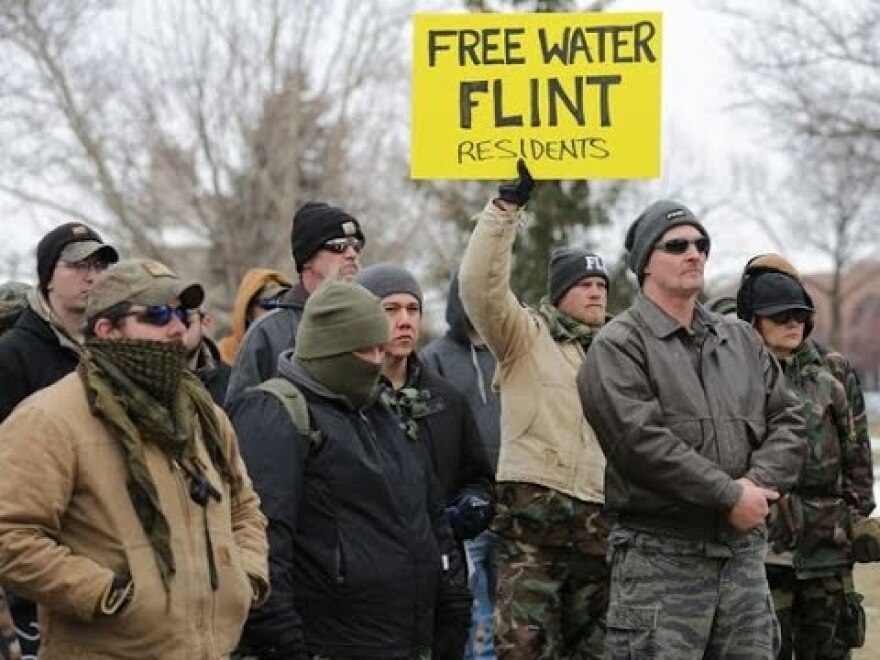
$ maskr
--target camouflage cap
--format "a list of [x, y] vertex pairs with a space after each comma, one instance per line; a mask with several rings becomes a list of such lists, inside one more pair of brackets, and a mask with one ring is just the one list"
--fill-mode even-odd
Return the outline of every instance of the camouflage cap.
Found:
[[122, 303], [128, 303], [147, 306], [153, 306], [170, 304], [175, 298], [179, 299], [182, 306], [189, 309], [199, 308], [204, 299], [204, 289], [200, 284], [193, 282], [184, 282], [167, 266], [157, 261], [146, 259], [130, 259], [120, 261], [108, 268], [97, 281], [89, 295], [85, 314], [87, 319], [92, 319], [100, 313]]
[[118, 254], [114, 248], [104, 243], [94, 240], [85, 240], [68, 243], [61, 251], [59, 255], [59, 260], [69, 263], [77, 263], [85, 260], [93, 255], [97, 254], [99, 259], [107, 263], [115, 263], [118, 259]]

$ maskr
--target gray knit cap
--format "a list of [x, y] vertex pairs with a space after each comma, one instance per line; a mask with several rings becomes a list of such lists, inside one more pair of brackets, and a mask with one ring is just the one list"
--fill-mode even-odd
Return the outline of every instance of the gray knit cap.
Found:
[[379, 299], [360, 284], [327, 279], [307, 300], [297, 331], [295, 343], [295, 357], [306, 360], [343, 354], [387, 343], [390, 338], [390, 326]]
[[652, 204], [642, 212], [629, 228], [625, 240], [625, 247], [629, 253], [629, 267], [634, 272], [641, 282], [644, 269], [654, 248], [655, 243], [672, 227], [686, 224], [694, 226], [703, 236], [708, 237], [708, 233], [703, 226], [689, 209], [681, 203], [671, 200], [661, 200]]
[[548, 267], [548, 288], [551, 304], [556, 305], [570, 288], [586, 277], [597, 276], [603, 278], [608, 287], [609, 279], [606, 267], [601, 257], [582, 248], [570, 247], [555, 247], [552, 252]]
[[389, 295], [397, 293], [405, 293], [414, 296], [422, 304], [423, 298], [421, 289], [416, 279], [408, 270], [398, 265], [387, 263], [381, 263], [364, 268], [356, 277], [356, 281], [381, 299]]

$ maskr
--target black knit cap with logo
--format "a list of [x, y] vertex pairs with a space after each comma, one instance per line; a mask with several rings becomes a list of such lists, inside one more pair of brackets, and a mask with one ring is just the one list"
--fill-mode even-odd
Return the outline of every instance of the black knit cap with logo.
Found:
[[556, 305], [569, 289], [583, 279], [592, 276], [602, 277], [608, 287], [609, 279], [606, 267], [601, 257], [596, 254], [581, 248], [571, 247], [558, 247], [553, 249], [548, 266], [548, 291], [552, 305]]
[[86, 258], [92, 254], [99, 253], [101, 258], [108, 264], [117, 262], [119, 258], [117, 251], [111, 246], [106, 244], [98, 233], [86, 225], [78, 222], [72, 222], [60, 225], [49, 232], [39, 242], [36, 250], [38, 281], [40, 290], [45, 295], [54, 270], [62, 252], [69, 244], [82, 242], [89, 244], [88, 249], [81, 250], [78, 256], [82, 259]]
[[358, 220], [341, 209], [321, 202], [307, 202], [297, 210], [294, 216], [291, 234], [291, 248], [297, 271], [302, 272], [303, 265], [318, 252], [323, 244], [332, 239], [354, 237], [365, 243], [365, 239]]
[[644, 270], [656, 244], [669, 229], [681, 225], [690, 225], [696, 228], [704, 237], [708, 237], [708, 233], [689, 208], [675, 200], [660, 200], [647, 207], [631, 225], [625, 238], [625, 247], [629, 254], [629, 267], [637, 277], [641, 286], [644, 275]]

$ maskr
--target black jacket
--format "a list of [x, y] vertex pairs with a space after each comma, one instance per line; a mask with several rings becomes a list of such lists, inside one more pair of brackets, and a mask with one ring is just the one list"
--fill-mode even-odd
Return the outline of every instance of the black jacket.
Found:
[[226, 402], [230, 402], [239, 394], [249, 387], [253, 387], [275, 376], [279, 358], [281, 353], [294, 347], [296, 333], [305, 303], [310, 295], [300, 282], [285, 294], [281, 301], [281, 308], [272, 311], [255, 320], [248, 329], [243, 338], [234, 362], [227, 387]]
[[202, 342], [195, 372], [205, 387], [209, 392], [213, 401], [219, 406], [223, 406], [232, 368], [221, 360], [219, 350], [211, 338], [205, 337]]
[[417, 424], [419, 437], [427, 443], [435, 472], [439, 481], [446, 506], [460, 505], [469, 494], [489, 503], [480, 516], [473, 517], [464, 524], [454, 526], [460, 541], [472, 538], [487, 528], [494, 511], [494, 475], [474, 415], [464, 395], [447, 380], [420, 362], [415, 354], [407, 359], [407, 381], [403, 387], [391, 395], [398, 399], [406, 393], [416, 396], [416, 402], [395, 411], [402, 417], [412, 417]]
[[13, 327], [0, 338], [0, 422], [6, 419], [16, 405], [31, 394], [54, 383], [75, 369], [79, 361], [79, 355], [70, 348], [63, 346], [49, 324], [28, 306], [23, 312]]
[[410, 658], [417, 648], [430, 646], [438, 587], [443, 571], [442, 547], [464, 589], [463, 570], [443, 514], [442, 504], [424, 444], [407, 436], [397, 418], [376, 399], [357, 411], [309, 377], [287, 353], [279, 361], [279, 374], [297, 385], [308, 401], [312, 426], [320, 432], [319, 448], [309, 453], [309, 439], [298, 433], [284, 405], [273, 394], [252, 387], [230, 401], [228, 409], [239, 439], [242, 453], [269, 522], [271, 594], [268, 604], [251, 612], [242, 640], [244, 645], [264, 655], [273, 648], [286, 650], [276, 657], [296, 657], [297, 650], [333, 656], [375, 658]]

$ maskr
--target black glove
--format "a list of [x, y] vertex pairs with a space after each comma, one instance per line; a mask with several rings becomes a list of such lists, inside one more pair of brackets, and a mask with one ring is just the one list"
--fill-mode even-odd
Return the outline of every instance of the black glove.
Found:
[[473, 494], [465, 494], [456, 499], [452, 506], [446, 508], [447, 518], [457, 540], [465, 540], [472, 539], [485, 530], [491, 520], [493, 514], [491, 503], [483, 497]]
[[523, 159], [517, 160], [517, 167], [519, 178], [511, 183], [503, 184], [499, 186], [499, 199], [523, 207], [529, 200], [534, 187], [535, 183]]

